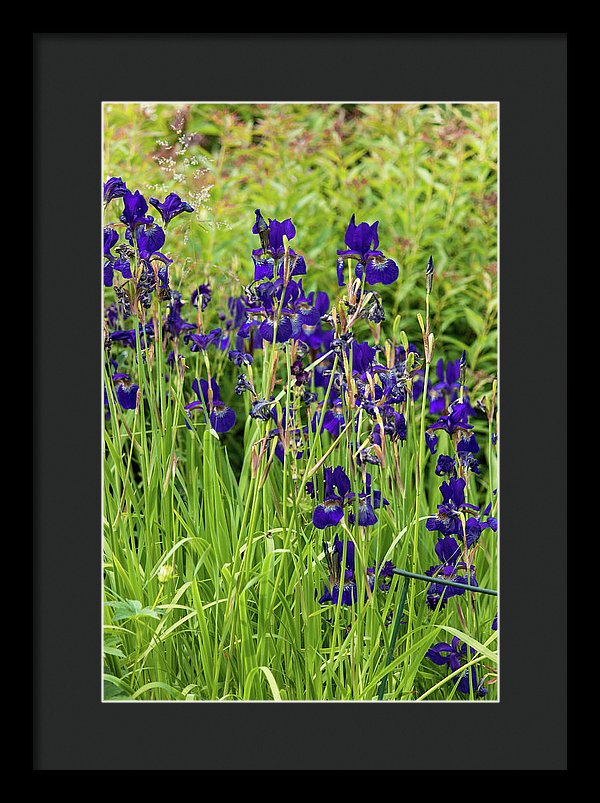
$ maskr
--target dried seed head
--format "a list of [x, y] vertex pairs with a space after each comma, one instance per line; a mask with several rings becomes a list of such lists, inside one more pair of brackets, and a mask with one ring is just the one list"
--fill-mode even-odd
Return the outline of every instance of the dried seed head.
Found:
[[318, 396], [317, 393], [313, 392], [308, 389], [305, 389], [302, 398], [303, 403], [307, 405], [313, 402], [317, 401]]
[[360, 451], [357, 457], [357, 461], [359, 465], [363, 463], [366, 464], [376, 465], [380, 466], [382, 462], [380, 455], [376, 453], [375, 449], [371, 446], [370, 448], [364, 449]]
[[240, 373], [237, 380], [236, 384], [234, 388], [234, 393], [237, 395], [242, 395], [246, 391], [255, 392], [252, 385], [244, 374]]
[[488, 412], [486, 404], [485, 397], [483, 397], [475, 402], [475, 409], [479, 411], [484, 415], [487, 417], [488, 416]]
[[431, 293], [434, 271], [434, 264], [432, 256], [430, 256], [427, 264], [426, 271], [426, 292]]
[[465, 383], [466, 375], [467, 361], [466, 352], [467, 351], [463, 350], [460, 360], [460, 382], [463, 386]]
[[379, 294], [372, 292], [366, 297], [363, 309], [361, 310], [360, 317], [374, 323], [381, 323], [385, 318], [385, 312]]
[[132, 315], [131, 298], [128, 291], [122, 286], [115, 285], [114, 288], [119, 313], [124, 320]]
[[116, 252], [123, 258], [128, 259], [132, 259], [135, 255], [135, 250], [131, 246], [126, 243], [123, 243], [115, 248]]
[[272, 404], [271, 400], [259, 399], [254, 401], [250, 410], [250, 417], [261, 420], [268, 420], [271, 416], [271, 410]]
[[256, 221], [256, 228], [260, 238], [262, 248], [265, 253], [269, 248], [269, 226], [266, 222], [261, 213], [259, 209], [255, 209]]

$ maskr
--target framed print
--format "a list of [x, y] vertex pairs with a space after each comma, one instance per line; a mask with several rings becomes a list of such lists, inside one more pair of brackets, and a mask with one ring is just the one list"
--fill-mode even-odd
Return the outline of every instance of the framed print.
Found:
[[[540, 593], [538, 561], [557, 577], [566, 561], [562, 477], [566, 436], [554, 424], [566, 400], [559, 385], [550, 405], [535, 403], [540, 381], [567, 351], [563, 331], [544, 349], [550, 305], [560, 326], [565, 322], [564, 142], [566, 102], [566, 34], [35, 34], [34, 39], [37, 114], [36, 393], [36, 769], [565, 769], [564, 663], [547, 668], [545, 646], [564, 630], [564, 592]], [[426, 748], [433, 729], [440, 730], [444, 751]], [[349, 732], [361, 740], [360, 760], [350, 750]], [[539, 516], [551, 503], [553, 512], [540, 533]], [[473, 727], [485, 734], [468, 752]], [[447, 718], [462, 726], [449, 738]], [[160, 727], [180, 738], [160, 739]]]

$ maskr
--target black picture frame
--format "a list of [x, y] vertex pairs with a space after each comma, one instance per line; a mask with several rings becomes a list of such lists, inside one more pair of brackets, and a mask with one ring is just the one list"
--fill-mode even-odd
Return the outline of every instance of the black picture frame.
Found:
[[[559, 770], [566, 769], [566, 166], [567, 34], [503, 33], [137, 34], [33, 33], [35, 211], [33, 224], [35, 325], [33, 346], [34, 448], [34, 770]], [[101, 555], [101, 366], [98, 202], [101, 177], [101, 102], [106, 101], [499, 101], [500, 116], [500, 366], [502, 526], [502, 699], [498, 704], [262, 703], [101, 703], [100, 673]]]

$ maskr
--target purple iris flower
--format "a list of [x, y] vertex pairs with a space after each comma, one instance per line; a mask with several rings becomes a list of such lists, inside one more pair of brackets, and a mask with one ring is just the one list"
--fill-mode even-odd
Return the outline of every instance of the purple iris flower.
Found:
[[425, 437], [426, 445], [432, 456], [436, 453], [438, 442], [438, 436], [436, 435], [431, 436], [428, 432], [425, 432]]
[[159, 253], [160, 249], [165, 244], [165, 234], [163, 229], [155, 223], [150, 225], [137, 227], [136, 236], [140, 258], [144, 259], [148, 259], [152, 256]]
[[[350, 480], [341, 466], [333, 468], [324, 468], [324, 501], [316, 507], [313, 513], [313, 525], [319, 529], [337, 525], [343, 517], [345, 504], [349, 507], [348, 520], [351, 525], [356, 521], [356, 517], [354, 508], [356, 495], [351, 489]], [[388, 500], [383, 498], [380, 491], [374, 491], [371, 487], [371, 475], [366, 473], [365, 490], [358, 494], [356, 507], [358, 508], [358, 525], [363, 526], [371, 526], [377, 523], [378, 519], [374, 511], [382, 505], [389, 505]]]
[[336, 265], [336, 270], [337, 276], [338, 286], [343, 287], [347, 286], [344, 280], [344, 268], [345, 264], [342, 258], [338, 257]]
[[317, 308], [313, 306], [309, 298], [305, 296], [302, 287], [301, 281], [297, 284], [290, 281], [288, 287], [291, 285], [296, 287], [295, 298], [291, 299], [287, 302], [287, 312], [291, 321], [293, 334], [297, 336], [313, 329], [320, 323], [321, 315]]
[[458, 443], [456, 448], [458, 453], [470, 453], [475, 454], [479, 452], [479, 446], [477, 442], [475, 434], [472, 432], [468, 438], [465, 434]]
[[105, 319], [109, 328], [114, 330], [118, 324], [119, 316], [117, 307], [114, 302], [105, 307]]
[[230, 430], [234, 425], [236, 421], [236, 415], [234, 411], [223, 403], [220, 397], [220, 390], [216, 380], [212, 377], [210, 387], [206, 379], [193, 380], [192, 388], [199, 399], [184, 406], [186, 412], [199, 407], [208, 415], [211, 426], [218, 433], [224, 433]]
[[[345, 424], [343, 404], [341, 398], [333, 399], [332, 408], [327, 410], [323, 417], [323, 429], [327, 430], [333, 437], [337, 437]], [[318, 410], [315, 416], [315, 424], [320, 417], [321, 414]]]
[[[442, 578], [466, 585], [477, 586], [474, 564], [470, 566], [467, 573], [467, 564], [461, 560], [461, 548], [455, 539], [450, 534], [439, 538], [435, 546], [435, 551], [441, 564], [431, 567], [425, 573], [434, 579], [427, 592], [427, 604], [433, 611], [440, 603], [440, 610], [444, 607], [448, 599], [464, 593], [464, 589], [454, 587], [435, 582], [436, 577]], [[467, 548], [470, 546], [467, 534]]]
[[466, 503], [464, 493], [466, 484], [464, 479], [451, 477], [448, 482], [444, 482], [440, 487], [443, 499], [443, 504], [438, 506], [438, 516], [427, 518], [426, 527], [428, 531], [438, 531], [445, 535], [462, 534], [462, 524], [459, 513], [471, 510], [479, 513], [479, 507]]
[[460, 377], [460, 359], [447, 362], [444, 376], [444, 361], [441, 357], [436, 364], [436, 371], [438, 382], [429, 390], [430, 402], [430, 413], [433, 415], [438, 415], [444, 412], [451, 403], [457, 399], [460, 391], [461, 385], [459, 381]]
[[449, 415], [442, 416], [433, 424], [428, 427], [428, 433], [438, 430], [444, 430], [450, 435], [460, 432], [468, 431], [474, 427], [468, 423], [468, 410], [470, 409], [466, 403], [454, 403], [449, 411]]
[[[297, 231], [290, 218], [283, 221], [269, 219], [268, 225], [261, 214], [260, 210], [256, 208], [255, 213], [256, 220], [252, 229], [252, 233], [260, 235], [262, 248], [253, 250], [252, 254], [255, 267], [254, 281], [262, 279], [273, 279], [276, 275], [283, 278], [285, 248], [283, 242], [284, 234], [290, 242], [295, 236]], [[302, 256], [295, 253], [293, 249], [289, 249], [290, 276], [306, 274], [306, 263]]]
[[[374, 363], [377, 353], [377, 349], [373, 347], [367, 342], [360, 343], [354, 340], [352, 334], [345, 334], [338, 338], [332, 338], [330, 342], [330, 347], [338, 357], [340, 365], [343, 366], [346, 359], [351, 365], [353, 376], [360, 377], [364, 382], [367, 372], [374, 372], [377, 366]], [[376, 386], [376, 400], [380, 399], [383, 394], [382, 388]]]
[[[315, 354], [319, 353], [323, 354], [329, 350], [325, 345], [331, 338], [333, 332], [324, 330], [320, 323], [315, 326], [304, 326], [302, 331], [294, 336], [294, 340], [298, 343], [304, 344], [307, 350], [313, 350]], [[318, 371], [321, 372], [328, 367], [325, 363], [315, 367], [314, 374], [315, 378]]]
[[439, 610], [443, 609], [450, 598], [465, 594], [465, 589], [434, 582], [436, 577], [461, 584], [477, 587], [477, 583], [474, 564], [470, 566], [468, 576], [466, 563], [459, 561], [455, 564], [451, 564], [433, 566], [424, 572], [434, 580], [427, 590], [426, 600], [427, 606], [434, 611], [439, 605]]
[[453, 566], [457, 564], [461, 556], [461, 550], [459, 545], [452, 536], [446, 535], [448, 536], [439, 537], [435, 547], [436, 554], [442, 566], [452, 565]]
[[[149, 260], [152, 258], [157, 258], [167, 265], [173, 262], [158, 250], [164, 245], [166, 237], [163, 228], [152, 222], [145, 225], [140, 224], [135, 230], [135, 238], [140, 259], [145, 260]], [[125, 236], [128, 241], [133, 244], [132, 230], [128, 227], [125, 232]]]
[[222, 331], [220, 328], [216, 328], [205, 334], [201, 333], [194, 334], [186, 333], [184, 337], [184, 341], [186, 344], [190, 342], [192, 343], [191, 352], [206, 351], [209, 345], [217, 343], [221, 337]]
[[457, 455], [461, 464], [465, 470], [471, 470], [473, 473], [480, 474], [479, 461], [474, 457], [479, 451], [479, 446], [474, 433], [469, 437], [464, 437], [457, 443], [456, 447]]
[[283, 343], [292, 338], [293, 334], [293, 327], [290, 319], [286, 316], [282, 316], [277, 323], [277, 329], [275, 333], [275, 317], [267, 317], [259, 326], [257, 334], [259, 338], [268, 342], [272, 343], [274, 339], [279, 343]]
[[257, 256], [253, 253], [252, 255], [255, 269], [254, 272], [254, 281], [259, 281], [264, 279], [271, 280], [273, 279], [275, 271], [275, 259], [264, 254], [259, 248], [258, 252], [264, 256]]
[[[399, 273], [398, 265], [388, 257], [373, 255], [368, 260], [364, 268], [366, 283], [371, 286], [380, 283], [386, 285], [391, 284], [397, 280]], [[358, 262], [355, 271], [357, 278], [362, 278], [363, 272], [363, 266], [361, 262]]]
[[132, 382], [130, 375], [123, 373], [115, 373], [112, 378], [116, 388], [116, 395], [119, 403], [122, 409], [135, 409], [137, 405], [137, 398], [139, 386]]
[[[468, 660], [475, 655], [474, 649], [461, 642], [458, 637], [453, 637], [451, 644], [441, 642], [436, 644], [428, 650], [425, 656], [438, 666], [447, 665], [451, 672], [459, 670], [462, 665], [463, 659]], [[484, 686], [478, 682], [474, 666], [468, 668], [460, 675], [456, 685], [457, 691], [469, 695], [471, 688], [478, 698], [488, 693]]]
[[379, 574], [379, 578], [383, 580], [379, 587], [383, 591], [388, 592], [391, 586], [391, 582], [394, 576], [394, 569], [396, 568], [392, 561], [387, 560], [380, 569]]
[[343, 517], [343, 508], [345, 500], [350, 491], [350, 480], [340, 465], [333, 469], [325, 467], [324, 472], [324, 501], [316, 507], [313, 513], [313, 525], [319, 529], [337, 525]]
[[[383, 505], [385, 506], [389, 505], [389, 501], [382, 496], [381, 491], [372, 489], [371, 485], [372, 479], [370, 474], [366, 472], [365, 479], [365, 488], [363, 492], [358, 495], [358, 524], [361, 526], [371, 526], [377, 523], [378, 519], [374, 511]], [[356, 519], [353, 507], [355, 494], [351, 492], [346, 495], [346, 499], [350, 507], [348, 515], [348, 522], [353, 525]]]
[[[383, 428], [384, 434], [388, 436], [392, 442], [401, 441], [405, 441], [407, 437], [407, 429], [406, 420], [403, 414], [396, 411], [390, 405], [384, 404], [378, 407], [379, 413], [383, 421]], [[382, 445], [382, 440], [379, 421], [373, 428], [372, 438], [374, 443], [378, 445]]]
[[181, 293], [172, 289], [169, 305], [168, 312], [163, 325], [165, 331], [172, 337], [177, 339], [181, 334], [195, 328], [195, 325], [184, 320], [181, 316], [181, 311], [183, 304]]
[[378, 250], [379, 240], [377, 229], [379, 224], [378, 220], [372, 225], [363, 222], [357, 225], [353, 213], [345, 235], [346, 250], [338, 250], [338, 262], [337, 266], [338, 282], [343, 287], [343, 258], [357, 259], [357, 264], [355, 270], [356, 277], [362, 278], [364, 272], [367, 284], [372, 285], [379, 283], [389, 285], [398, 279], [399, 271], [398, 267], [394, 261], [384, 256], [382, 252]]
[[450, 477], [456, 477], [456, 466], [454, 457], [453, 457], [447, 455], [439, 454], [435, 470], [435, 474], [439, 476], [446, 475]]
[[[351, 346], [352, 356], [352, 372], [362, 376], [371, 369], [377, 353], [377, 350], [366, 342], [361, 343], [353, 342]], [[347, 350], [350, 351], [350, 345]]]
[[354, 554], [354, 543], [348, 539], [346, 546], [346, 561], [344, 566], [343, 562], [344, 542], [336, 534], [331, 552], [326, 542], [323, 543], [328, 570], [329, 585], [325, 584], [324, 593], [318, 601], [321, 604], [330, 603], [336, 605], [340, 601], [342, 605], [351, 606], [356, 602], [358, 597], [354, 569], [355, 565]]
[[497, 612], [492, 623], [491, 628], [492, 630], [497, 631], [498, 627], [498, 614]]
[[117, 330], [110, 333], [109, 337], [111, 342], [120, 343], [135, 350], [136, 342], [136, 329], [130, 330]]
[[104, 256], [114, 261], [115, 257], [111, 252], [112, 247], [116, 244], [119, 238], [118, 232], [110, 226], [106, 226], [103, 231], [104, 245], [103, 243]]
[[160, 301], [169, 301], [172, 293], [169, 283], [169, 271], [168, 264], [164, 264], [157, 270], [158, 286], [158, 297]]
[[410, 375], [405, 370], [405, 363], [395, 364], [391, 369], [378, 368], [377, 371], [383, 390], [383, 395], [386, 401], [391, 404], [400, 404], [405, 402], [407, 398], [407, 382], [411, 379]]
[[[346, 606], [351, 606], [357, 602], [358, 596], [355, 569], [355, 544], [350, 540], [346, 541], [346, 558], [345, 565], [343, 560], [344, 550], [344, 543], [336, 533], [331, 551], [325, 541], [323, 544], [328, 570], [329, 585], [325, 584], [323, 596], [318, 600], [319, 604], [340, 604]], [[375, 575], [374, 569], [368, 568], [366, 574], [367, 582], [371, 591], [374, 589]], [[365, 599], [369, 598], [367, 593]]]
[[157, 198], [150, 198], [149, 203], [155, 207], [159, 212], [166, 227], [172, 219], [184, 212], [194, 212], [194, 208], [186, 202], [184, 202], [176, 193], [172, 192], [166, 196], [165, 200], [162, 204]]
[[310, 374], [305, 370], [303, 362], [301, 358], [297, 358], [291, 365], [291, 374], [294, 378], [295, 382], [294, 386], [300, 387], [310, 382]]
[[140, 225], [151, 225], [154, 221], [153, 217], [146, 214], [148, 210], [148, 205], [143, 195], [138, 190], [134, 193], [126, 189], [122, 196], [124, 206], [122, 215], [120, 217], [121, 222], [125, 223], [132, 232]]
[[201, 284], [192, 292], [190, 299], [191, 304], [197, 308], [200, 302], [200, 305], [201, 312], [205, 310], [209, 303], [212, 295], [211, 289], [209, 285]]
[[233, 325], [236, 329], [243, 323], [246, 317], [246, 306], [243, 297], [228, 297], [227, 304], [228, 311], [233, 320]]
[[344, 258], [351, 257], [356, 258], [365, 263], [371, 255], [381, 255], [382, 252], [377, 250], [379, 243], [378, 230], [379, 220], [371, 225], [363, 222], [356, 226], [355, 218], [355, 214], [353, 214], [348, 225], [345, 237], [346, 250], [338, 250], [338, 255]]
[[[360, 526], [372, 526], [377, 523], [378, 520], [374, 510], [374, 506], [370, 496], [366, 493], [360, 493], [358, 501], [358, 522]], [[354, 510], [350, 509], [348, 515], [348, 520], [350, 524], [354, 524], [356, 520]]]
[[315, 292], [313, 291], [309, 293], [307, 298], [311, 305], [317, 309], [321, 317], [328, 313], [330, 305], [329, 295], [323, 291], [319, 291]]
[[119, 239], [119, 235], [117, 231], [108, 225], [103, 231], [103, 235], [104, 241], [103, 246], [104, 260], [104, 286], [109, 287], [113, 285], [113, 278], [115, 270], [119, 271], [123, 277], [127, 279], [132, 278], [131, 268], [129, 260], [121, 257], [115, 257], [112, 253], [112, 249]]
[[[466, 520], [465, 528], [466, 532], [466, 546], [469, 548], [478, 541], [483, 531], [488, 528], [495, 532], [497, 531], [498, 523], [496, 518], [488, 516], [491, 510], [491, 502], [480, 515], [476, 517], [471, 517]], [[482, 516], [487, 516], [487, 520], [483, 520]]]
[[272, 297], [264, 297], [264, 305], [249, 311], [249, 316], [248, 323], [251, 325], [258, 325], [257, 335], [260, 343], [263, 339], [271, 344], [274, 340], [280, 343], [286, 342], [293, 337], [293, 324], [288, 314], [280, 314], [277, 321], [277, 314], [273, 305]]
[[258, 282], [255, 280], [245, 289], [246, 293], [246, 300], [250, 309], [254, 307], [272, 303], [273, 296], [279, 298], [283, 287], [283, 281], [278, 279], [274, 281], [268, 280]]
[[228, 353], [228, 358], [232, 361], [234, 365], [240, 367], [245, 364], [252, 365], [253, 361], [253, 356], [245, 352], [234, 350], [230, 350]]
[[139, 325], [138, 329], [124, 330], [119, 330], [109, 333], [111, 342], [120, 343], [135, 350], [136, 346], [136, 338], [140, 336], [141, 349], [145, 349], [147, 345], [147, 341], [152, 339], [154, 335], [154, 328], [152, 323], [149, 323], [144, 326]]
[[[293, 337], [293, 326], [290, 318], [291, 310], [284, 308], [292, 291], [297, 292], [296, 282], [290, 281], [284, 295], [283, 281], [278, 279], [274, 282], [264, 282], [254, 288], [254, 283], [247, 288], [244, 308], [245, 320], [238, 329], [238, 343], [237, 350], [242, 350], [242, 340], [250, 337], [250, 345], [247, 350], [252, 351], [253, 348], [262, 348], [262, 341], [283, 343]], [[256, 337], [253, 336], [253, 330], [257, 326]], [[277, 308], [274, 304], [276, 300], [280, 302]], [[275, 327], [277, 331], [275, 336]]]
[[[296, 230], [290, 218], [281, 222], [276, 220], [269, 219], [268, 232], [268, 245], [267, 249], [273, 256], [278, 257], [283, 256], [285, 250], [283, 240], [283, 236], [287, 237], [288, 241], [293, 239], [296, 234]], [[253, 233], [258, 233], [259, 222], [261, 217], [260, 210], [255, 210], [256, 220], [252, 230]]]
[[103, 195], [104, 193], [104, 204], [106, 205], [115, 198], [123, 197], [123, 196], [127, 190], [126, 183], [119, 177], [112, 177], [105, 181]]

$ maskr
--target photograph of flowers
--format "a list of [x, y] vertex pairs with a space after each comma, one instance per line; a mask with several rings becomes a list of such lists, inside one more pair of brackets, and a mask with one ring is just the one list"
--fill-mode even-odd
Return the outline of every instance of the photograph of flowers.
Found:
[[361, 701], [490, 703], [499, 701], [499, 560], [498, 161], [500, 105], [496, 102], [337, 102], [321, 103], [102, 103], [102, 289], [98, 347], [104, 352], [100, 410], [103, 432], [103, 702]]

